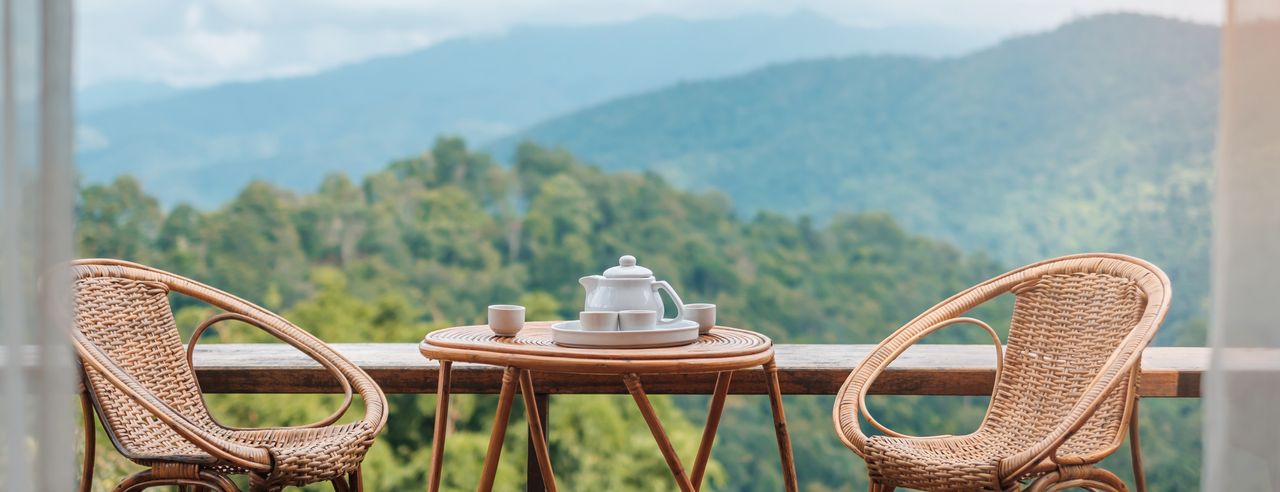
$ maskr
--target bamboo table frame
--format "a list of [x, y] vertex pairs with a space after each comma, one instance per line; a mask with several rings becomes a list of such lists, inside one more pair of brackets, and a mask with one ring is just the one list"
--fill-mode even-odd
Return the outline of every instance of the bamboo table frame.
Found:
[[[453, 361], [505, 366], [494, 425], [491, 434], [478, 490], [484, 492], [492, 490], [517, 385], [524, 401], [531, 441], [546, 489], [553, 492], [557, 490], [537, 404], [531, 372], [619, 375], [640, 411], [682, 492], [699, 491], [734, 371], [761, 366], [767, 374], [766, 380], [786, 488], [788, 492], [799, 491], [771, 339], [750, 331], [718, 326], [692, 344], [678, 347], [639, 349], [586, 349], [557, 346], [551, 342], [550, 322], [531, 322], [516, 337], [497, 337], [484, 325], [448, 328], [429, 333], [418, 347], [424, 357], [440, 360], [437, 403], [428, 491], [435, 492], [439, 489], [445, 442], [444, 416], [448, 411], [451, 368]], [[690, 373], [717, 373], [717, 378], [692, 473], [686, 472], [644, 390], [639, 376], [646, 374], [685, 374]]]

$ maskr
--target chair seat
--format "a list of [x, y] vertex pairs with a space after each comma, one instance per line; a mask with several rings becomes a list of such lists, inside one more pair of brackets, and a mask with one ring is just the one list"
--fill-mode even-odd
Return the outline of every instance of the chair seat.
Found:
[[325, 479], [338, 478], [357, 469], [364, 455], [364, 451], [372, 444], [377, 431], [365, 422], [356, 422], [345, 425], [307, 429], [269, 429], [234, 431], [228, 439], [247, 445], [265, 447], [269, 449], [275, 462], [275, 469], [272, 473], [273, 481], [285, 485], [300, 485], [313, 482], [318, 478]]
[[884, 436], [873, 436], [868, 439], [866, 447], [866, 460], [869, 473], [878, 483], [935, 491], [1002, 490], [998, 486], [998, 462], [1009, 455], [1010, 443], [1003, 442], [995, 433], [981, 432], [967, 435], [932, 438], [903, 438]]
[[[928, 438], [873, 436], [867, 441], [867, 460], [869, 472], [884, 483], [927, 490], [949, 491], [954, 490], [1001, 490], [998, 486], [998, 462], [1031, 446], [1034, 442], [1016, 442], [1018, 433], [998, 431], [988, 427], [969, 435]], [[1109, 452], [1107, 448], [1117, 435], [1106, 435], [1106, 427], [1097, 426], [1075, 435], [1058, 450], [1057, 460], [1065, 464], [1090, 464], [1098, 461]], [[1059, 467], [1055, 461], [1046, 460], [1029, 469], [1024, 478], [1049, 471]]]
[[[219, 428], [213, 431], [230, 442], [269, 449], [276, 467], [268, 480], [281, 485], [302, 485], [320, 480], [339, 478], [357, 468], [364, 453], [354, 451], [369, 447], [376, 433], [363, 421], [339, 426], [316, 428], [293, 428], [238, 430]], [[218, 459], [183, 439], [174, 439], [143, 449], [133, 449], [133, 460], [147, 466], [165, 462], [178, 462], [198, 464], [202, 467], [224, 473], [247, 473], [243, 469]]]

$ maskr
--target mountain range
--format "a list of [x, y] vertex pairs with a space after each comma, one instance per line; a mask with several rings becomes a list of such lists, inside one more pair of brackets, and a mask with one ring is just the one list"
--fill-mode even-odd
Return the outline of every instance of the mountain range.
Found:
[[523, 27], [499, 36], [448, 41], [415, 52], [365, 61], [308, 76], [221, 85], [173, 92], [153, 84], [123, 83], [81, 91], [77, 161], [83, 180], [97, 183], [121, 174], [134, 174], [167, 205], [185, 201], [207, 208], [224, 202], [251, 179], [260, 178], [294, 190], [312, 190], [327, 172], [342, 171], [358, 176], [372, 172], [389, 160], [420, 153], [440, 134], [460, 135], [479, 142], [497, 138], [556, 115], [615, 98], [676, 83], [730, 75], [777, 62], [854, 53], [906, 53], [931, 56], [954, 55], [994, 42], [996, 33], [926, 27], [856, 28], [843, 25], [804, 10], [785, 16], [753, 16], [697, 21], [655, 16], [622, 24], [572, 27]]
[[[709, 21], [654, 18], [616, 26], [518, 29], [503, 37], [449, 42], [415, 53], [366, 62], [311, 76], [156, 94], [88, 113], [81, 118], [79, 166], [86, 182], [132, 173], [164, 203], [187, 202], [206, 207], [221, 203], [254, 177], [294, 190], [311, 189], [329, 171], [364, 176], [388, 159], [421, 152], [441, 133], [463, 134], [505, 160], [523, 139], [561, 147], [608, 170], [647, 169], [686, 189], [717, 189], [729, 195], [741, 214], [767, 210], [824, 219], [839, 211], [884, 211], [914, 232], [930, 234], [1013, 265], [1063, 253], [1103, 250], [1131, 253], [1161, 264], [1179, 287], [1174, 320], [1204, 319], [1208, 287], [1209, 203], [1219, 64], [1218, 28], [1137, 14], [1109, 14], [1075, 20], [1050, 31], [1021, 35], [975, 51], [980, 35], [928, 30], [869, 30], [844, 27], [811, 14]], [[1196, 344], [1203, 329], [1175, 329], [1164, 339]]]
[[116, 80], [94, 84], [78, 90], [75, 96], [76, 101], [75, 106], [78, 114], [86, 115], [118, 107], [140, 104], [172, 96], [180, 90], [175, 87], [163, 82], [131, 80]]
[[604, 103], [544, 122], [492, 146], [499, 156], [524, 139], [560, 146], [607, 169], [646, 169], [688, 188], [722, 190], [746, 213], [764, 209], [824, 218], [837, 211], [885, 211], [911, 230], [938, 236], [1013, 264], [1078, 251], [1107, 250], [1136, 254], [1166, 267], [1178, 288], [1177, 314], [1203, 316], [1208, 283], [1209, 197], [1218, 91], [1219, 41], [1218, 28], [1143, 15], [1111, 14], [1080, 19], [1051, 31], [1021, 36], [969, 55], [940, 59], [899, 56], [854, 56], [780, 64], [735, 77], [685, 83]]

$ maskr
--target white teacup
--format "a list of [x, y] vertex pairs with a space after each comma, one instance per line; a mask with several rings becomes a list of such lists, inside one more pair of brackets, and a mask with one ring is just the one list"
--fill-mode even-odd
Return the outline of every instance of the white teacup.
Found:
[[619, 312], [619, 325], [621, 330], [626, 331], [655, 329], [657, 324], [658, 316], [657, 311], [649, 310], [625, 310]]
[[525, 307], [517, 305], [490, 305], [488, 308], [488, 324], [491, 330], [498, 336], [509, 337], [515, 336], [523, 327], [525, 319]]
[[579, 319], [582, 331], [616, 331], [618, 327], [619, 313], [615, 311], [581, 311]]
[[707, 303], [697, 303], [693, 304], [684, 304], [684, 319], [695, 322], [698, 324], [700, 334], [706, 334], [715, 326], [716, 320], [716, 305]]

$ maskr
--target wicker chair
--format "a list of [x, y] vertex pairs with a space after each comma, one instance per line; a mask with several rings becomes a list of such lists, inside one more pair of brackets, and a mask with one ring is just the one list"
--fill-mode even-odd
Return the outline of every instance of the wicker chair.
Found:
[[[115, 490], [132, 491], [159, 485], [175, 485], [223, 491], [238, 490], [227, 475], [248, 474], [252, 490], [279, 490], [285, 486], [330, 481], [336, 491], [361, 490], [360, 462], [387, 420], [386, 398], [374, 381], [363, 371], [310, 334], [262, 308], [218, 290], [160, 270], [117, 260], [83, 260], [73, 263], [74, 317], [73, 342], [83, 369], [86, 408], [91, 403], [116, 448], [129, 459], [149, 468], [125, 479]], [[191, 364], [192, 352], [203, 330], [222, 320], [237, 320], [253, 325], [306, 353], [336, 376], [345, 392], [345, 402], [331, 416], [310, 425], [284, 428], [242, 429], [223, 426], [208, 412]], [[185, 351], [168, 301], [169, 292], [176, 292], [225, 310], [199, 324]], [[92, 480], [92, 441], [94, 412], [86, 411], [86, 462], [81, 489], [87, 491]], [[343, 425], [333, 425], [352, 403], [353, 389], [365, 401], [364, 419]]]
[[[1105, 491], [1127, 491], [1125, 484], [1112, 472], [1092, 466], [1117, 449], [1129, 431], [1137, 489], [1145, 490], [1138, 439], [1136, 390], [1141, 356], [1168, 311], [1171, 289], [1167, 276], [1155, 266], [1136, 258], [1111, 254], [1085, 254], [1049, 260], [1014, 270], [964, 291], [936, 305], [892, 334], [856, 367], [840, 391], [832, 413], [836, 429], [843, 442], [866, 461], [873, 492], [903, 487], [932, 491], [1022, 491], [1021, 481], [1035, 479], [1026, 490], [1037, 491], [1076, 487]], [[865, 398], [872, 381], [912, 344], [943, 327], [963, 323], [979, 325], [993, 338], [997, 348], [997, 379], [986, 416], [975, 433], [959, 436], [909, 437], [885, 428], [867, 413]], [[1007, 345], [1001, 356], [999, 335], [987, 323], [961, 315], [998, 295], [1011, 292], [1016, 297]], [[867, 437], [860, 427], [860, 415], [884, 434]]]

